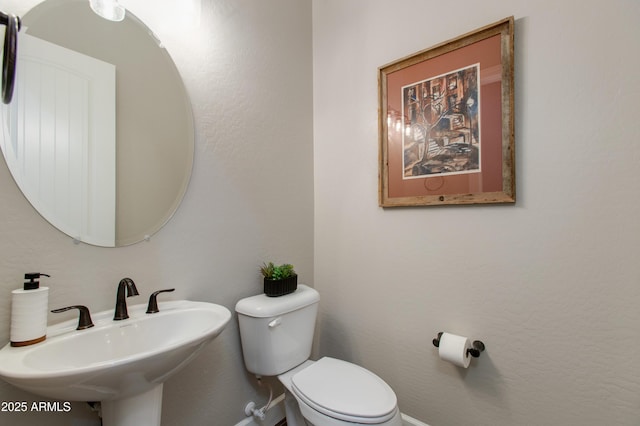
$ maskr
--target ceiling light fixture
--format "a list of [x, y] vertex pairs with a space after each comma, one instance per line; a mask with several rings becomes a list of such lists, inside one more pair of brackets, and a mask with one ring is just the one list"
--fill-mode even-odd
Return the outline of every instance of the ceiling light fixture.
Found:
[[113, 21], [123, 21], [125, 14], [125, 8], [118, 3], [118, 0], [89, 0], [91, 8], [95, 13], [105, 19]]

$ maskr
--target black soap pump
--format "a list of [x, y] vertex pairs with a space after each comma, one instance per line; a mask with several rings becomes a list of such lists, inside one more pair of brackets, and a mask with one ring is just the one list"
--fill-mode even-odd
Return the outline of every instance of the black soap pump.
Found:
[[48, 298], [49, 288], [40, 286], [39, 280], [41, 276], [51, 277], [47, 274], [41, 273], [26, 273], [23, 288], [12, 291], [12, 303], [10, 335], [11, 346], [17, 347], [31, 345], [45, 340], [46, 336], [48, 305]]
[[34, 290], [39, 288], [39, 278], [42, 276], [50, 277], [50, 275], [42, 273], [25, 273], [24, 278], [25, 280], [23, 288], [25, 290]]

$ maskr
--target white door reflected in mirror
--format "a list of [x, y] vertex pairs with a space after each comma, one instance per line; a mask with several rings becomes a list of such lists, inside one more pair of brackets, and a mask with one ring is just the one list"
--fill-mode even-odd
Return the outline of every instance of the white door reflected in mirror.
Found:
[[3, 116], [7, 121], [3, 126], [2, 150], [8, 166], [16, 182], [26, 197], [45, 219], [62, 231], [90, 244], [105, 246], [115, 246], [116, 182], [115, 86], [116, 70], [113, 65], [25, 34], [21, 34], [15, 98]]

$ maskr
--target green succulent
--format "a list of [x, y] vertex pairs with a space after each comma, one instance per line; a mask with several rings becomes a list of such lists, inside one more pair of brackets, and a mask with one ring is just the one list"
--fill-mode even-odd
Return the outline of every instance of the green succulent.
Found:
[[296, 275], [293, 265], [289, 264], [276, 265], [272, 262], [268, 262], [270, 263], [265, 263], [260, 267], [260, 271], [265, 278], [273, 280], [277, 280], [287, 278]]

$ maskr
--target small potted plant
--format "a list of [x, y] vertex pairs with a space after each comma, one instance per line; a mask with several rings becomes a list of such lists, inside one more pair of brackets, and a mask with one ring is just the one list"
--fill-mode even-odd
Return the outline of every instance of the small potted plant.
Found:
[[276, 265], [272, 262], [262, 264], [260, 271], [264, 278], [264, 292], [267, 296], [274, 297], [280, 296], [294, 292], [297, 288], [297, 275], [292, 264], [288, 264]]

